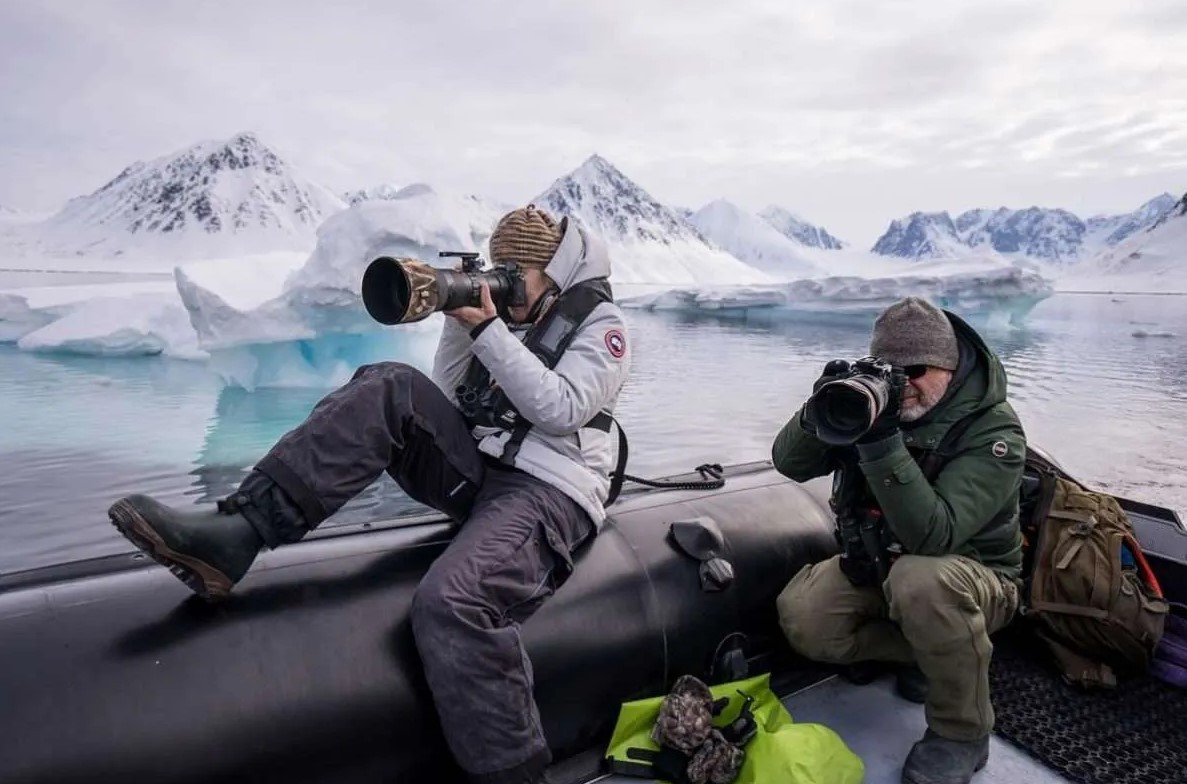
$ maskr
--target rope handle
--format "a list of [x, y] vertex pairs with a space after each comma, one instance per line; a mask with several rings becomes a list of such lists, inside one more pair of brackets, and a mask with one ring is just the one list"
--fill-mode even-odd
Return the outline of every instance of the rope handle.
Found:
[[721, 464], [703, 464], [694, 470], [702, 476], [702, 481], [687, 481], [686, 482], [651, 480], [623, 473], [621, 479], [654, 488], [696, 490], [718, 489], [724, 486], [725, 482], [723, 476], [724, 470]]

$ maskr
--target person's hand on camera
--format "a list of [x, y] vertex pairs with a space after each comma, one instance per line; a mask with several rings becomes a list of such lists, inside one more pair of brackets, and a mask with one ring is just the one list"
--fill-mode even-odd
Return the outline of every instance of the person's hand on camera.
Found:
[[849, 362], [842, 359], [828, 361], [824, 368], [821, 376], [813, 385], [812, 392], [814, 396], [819, 391], [821, 387], [830, 382], [847, 375], [851, 366]]
[[891, 376], [887, 403], [878, 417], [867, 431], [857, 440], [858, 444], [873, 443], [888, 438], [900, 429], [900, 416], [906, 381], [906, 377], [901, 369], [896, 369]]
[[[850, 368], [850, 363], [845, 360], [832, 360], [826, 364], [821, 376], [813, 383], [812, 392], [812, 397], [826, 384], [846, 375]], [[800, 421], [803, 429], [807, 432], [815, 435], [817, 430], [815, 421], [812, 415], [812, 406], [806, 402], [802, 409]]]
[[453, 318], [470, 330], [498, 316], [498, 312], [491, 296], [488, 284], [484, 281], [480, 282], [480, 299], [481, 303], [479, 307], [465, 306], [443, 312], [446, 316]]

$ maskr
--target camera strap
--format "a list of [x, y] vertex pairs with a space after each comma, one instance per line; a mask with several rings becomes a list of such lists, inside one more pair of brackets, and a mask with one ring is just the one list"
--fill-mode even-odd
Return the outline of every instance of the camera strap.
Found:
[[934, 482], [944, 466], [953, 456], [953, 450], [964, 435], [979, 417], [981, 412], [977, 411], [967, 415], [950, 426], [939, 443], [934, 449], [925, 451], [917, 460], [922, 473], [929, 482]]

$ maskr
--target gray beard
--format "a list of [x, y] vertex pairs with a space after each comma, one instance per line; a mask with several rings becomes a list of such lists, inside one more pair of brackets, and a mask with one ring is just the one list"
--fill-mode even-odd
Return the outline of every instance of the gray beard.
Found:
[[904, 422], [915, 422], [929, 412], [935, 406], [934, 402], [930, 404], [926, 403], [921, 399], [917, 399], [911, 402], [907, 402], [903, 404], [900, 412], [900, 420]]

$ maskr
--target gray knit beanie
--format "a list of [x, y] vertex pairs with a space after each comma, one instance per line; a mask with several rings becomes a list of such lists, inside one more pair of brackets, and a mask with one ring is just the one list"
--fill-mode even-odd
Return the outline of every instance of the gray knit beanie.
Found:
[[876, 320], [870, 344], [870, 354], [896, 366], [927, 365], [955, 371], [959, 361], [958, 343], [952, 324], [942, 311], [925, 300], [915, 297], [908, 297], [888, 307]]

